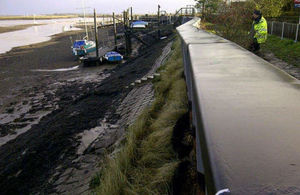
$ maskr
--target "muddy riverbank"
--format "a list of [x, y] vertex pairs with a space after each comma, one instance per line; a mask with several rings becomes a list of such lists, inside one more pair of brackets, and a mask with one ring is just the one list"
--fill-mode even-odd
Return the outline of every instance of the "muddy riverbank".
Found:
[[[52, 41], [22, 48], [17, 48], [5, 55], [0, 55], [0, 89], [2, 90], [0, 98], [1, 109], [0, 120], [0, 186], [2, 193], [22, 194], [37, 193], [64, 193], [68, 194], [69, 190], [77, 188], [72, 194], [87, 192], [88, 183], [94, 167], [101, 158], [101, 154], [119, 138], [127, 123], [131, 121], [138, 112], [151, 101], [152, 88], [148, 83], [135, 87], [131, 85], [138, 79], [142, 79], [153, 70], [153, 65], [163, 61], [163, 57], [159, 58], [162, 54], [167, 55], [167, 51], [162, 49], [169, 43], [170, 39], [158, 41], [151, 37], [146, 38], [148, 43], [153, 43], [151, 47], [138, 51], [138, 57], [117, 66], [111, 65], [83, 69], [71, 54], [70, 45], [70, 36], [76, 39], [77, 33], [58, 35]], [[94, 144], [94, 147], [82, 147], [82, 143]], [[84, 178], [84, 182], [78, 183], [80, 177]], [[88, 134], [98, 135], [90, 139]], [[83, 143], [82, 139], [89, 140]], [[77, 180], [72, 180], [73, 175]], [[21, 130], [22, 134], [18, 135]], [[66, 69], [70, 71], [62, 71]]]
[[0, 33], [10, 32], [15, 31], [22, 30], [32, 26], [37, 26], [42, 24], [25, 24], [23, 25], [10, 26], [6, 27], [0, 27]]

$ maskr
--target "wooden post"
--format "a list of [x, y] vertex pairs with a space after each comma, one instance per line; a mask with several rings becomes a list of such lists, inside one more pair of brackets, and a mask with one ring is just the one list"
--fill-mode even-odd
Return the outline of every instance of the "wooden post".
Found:
[[160, 5], [158, 5], [158, 39], [160, 39]]
[[131, 16], [130, 19], [130, 23], [134, 22], [133, 21], [133, 10], [131, 6], [130, 11]]
[[114, 33], [114, 47], [116, 51], [117, 49], [117, 31], [115, 19], [115, 14], [113, 11], [113, 19]]
[[124, 30], [126, 26], [126, 24], [125, 11], [123, 11], [123, 18]]
[[281, 39], [283, 39], [284, 33], [284, 23], [286, 22], [283, 22], [282, 25], [282, 32]]
[[299, 24], [297, 24], [297, 28], [296, 33], [295, 41], [296, 43], [298, 39], [299, 29]]
[[94, 8], [94, 27], [95, 35], [96, 49], [96, 57], [99, 58], [99, 56], [98, 49], [99, 51], [98, 40], [97, 28], [96, 17], [96, 12]]
[[131, 52], [131, 41], [130, 32], [128, 30], [128, 12], [124, 11], [123, 14], [124, 24], [125, 40], [125, 45], [126, 49], [125, 50], [126, 52], [126, 56], [129, 56]]
[[271, 34], [272, 36], [273, 34], [274, 22], [275, 21], [272, 21]]

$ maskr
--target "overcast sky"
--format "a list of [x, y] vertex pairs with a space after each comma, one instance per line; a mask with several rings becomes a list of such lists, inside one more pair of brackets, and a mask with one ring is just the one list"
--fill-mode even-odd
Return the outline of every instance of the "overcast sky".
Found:
[[[0, 0], [0, 15], [19, 15], [42, 14], [65, 13], [77, 13], [82, 10], [78, 9], [82, 7], [82, 0]], [[175, 12], [175, 10], [185, 6], [195, 4], [195, 0], [85, 0], [86, 7], [90, 7], [86, 12], [92, 12], [92, 8], [96, 8], [97, 13], [113, 13], [111, 12], [121, 13], [125, 9], [132, 6], [135, 13], [152, 13], [156, 12], [158, 3], [160, 4], [162, 10], [166, 10], [169, 14]]]

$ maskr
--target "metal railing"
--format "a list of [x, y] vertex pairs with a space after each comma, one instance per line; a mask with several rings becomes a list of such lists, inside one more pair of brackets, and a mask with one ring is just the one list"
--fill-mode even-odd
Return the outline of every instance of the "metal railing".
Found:
[[295, 42], [300, 41], [300, 24], [291, 23], [281, 22], [272, 21], [268, 22], [268, 33], [272, 35], [275, 35], [281, 37], [281, 39], [285, 38], [294, 40]]
[[175, 14], [174, 16], [194, 16], [196, 12], [195, 8], [191, 6], [187, 6], [187, 7], [180, 8]]

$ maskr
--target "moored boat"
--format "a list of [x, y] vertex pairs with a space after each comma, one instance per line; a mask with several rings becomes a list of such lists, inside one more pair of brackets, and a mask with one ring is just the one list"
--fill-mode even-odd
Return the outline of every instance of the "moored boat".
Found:
[[105, 59], [110, 62], [119, 62], [123, 60], [123, 57], [120, 53], [113, 51], [109, 52], [108, 52], [104, 55], [104, 59]]
[[84, 40], [77, 40], [73, 43], [72, 50], [72, 51], [74, 55], [79, 57], [87, 55], [88, 53], [96, 51], [96, 45], [94, 41], [87, 40], [83, 39]]

